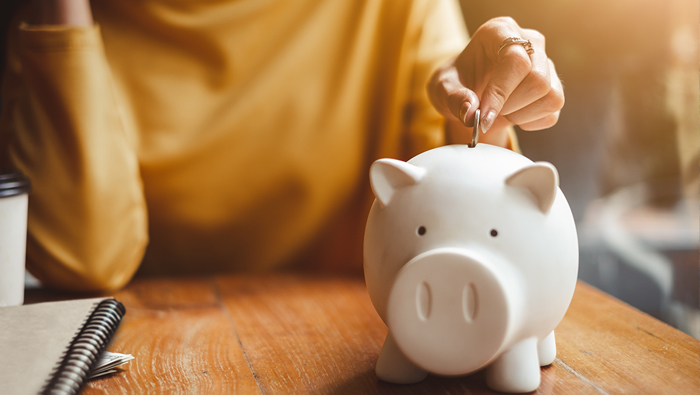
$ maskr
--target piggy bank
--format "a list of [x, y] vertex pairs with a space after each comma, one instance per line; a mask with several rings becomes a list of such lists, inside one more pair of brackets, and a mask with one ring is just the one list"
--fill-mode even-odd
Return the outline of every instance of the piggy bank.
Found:
[[485, 368], [487, 385], [494, 390], [505, 392], [528, 392], [539, 388], [541, 366], [552, 364], [556, 355], [554, 329], [566, 313], [575, 289], [578, 266], [578, 246], [574, 220], [566, 199], [558, 187], [558, 175], [554, 166], [545, 162], [534, 163], [520, 154], [488, 144], [479, 144], [473, 148], [461, 145], [444, 146], [423, 153], [406, 162], [392, 159], [378, 159], [370, 168], [371, 187], [376, 198], [369, 214], [364, 239], [364, 268], [367, 287], [372, 303], [389, 330], [376, 365], [377, 377], [392, 384], [421, 382], [428, 373], [446, 376], [463, 375]]

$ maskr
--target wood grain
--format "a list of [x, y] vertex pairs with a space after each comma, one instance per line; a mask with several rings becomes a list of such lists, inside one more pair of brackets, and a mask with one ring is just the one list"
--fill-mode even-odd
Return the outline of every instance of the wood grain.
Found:
[[[482, 373], [460, 378], [444, 378], [429, 376], [425, 382], [407, 386], [387, 384], [378, 380], [373, 369], [387, 330], [372, 307], [361, 279], [320, 278], [291, 276], [265, 277], [238, 276], [217, 279], [224, 302], [231, 313], [243, 347], [264, 393], [323, 393], [346, 394], [407, 393], [490, 394]], [[700, 388], [699, 351], [697, 341], [585, 285], [580, 282], [571, 310], [556, 332], [560, 358], [550, 367], [542, 369], [542, 383], [536, 394], [675, 393], [697, 393]], [[659, 340], [676, 344], [677, 354], [668, 354], [662, 347], [649, 351], [647, 346]], [[628, 332], [640, 332], [629, 328], [632, 322], [653, 334], [629, 339]], [[656, 370], [655, 365], [670, 357], [667, 370]], [[577, 347], [584, 346], [597, 350], [597, 354], [581, 353]], [[655, 369], [655, 374], [638, 379], [633, 383], [626, 379], [648, 374]], [[650, 363], [643, 368], [636, 365], [641, 360]], [[572, 348], [578, 353], [576, 360], [570, 357]], [[677, 371], [676, 376], [665, 376], [669, 371]], [[636, 347], [628, 347], [629, 343], [636, 343]]]
[[[127, 313], [109, 349], [113, 351], [133, 354], [136, 358], [124, 372], [89, 383], [84, 394], [206, 394], [211, 393], [270, 394], [493, 394], [486, 386], [483, 372], [460, 378], [428, 377], [424, 382], [413, 385], [393, 385], [377, 380], [374, 367], [387, 330], [371, 305], [362, 278], [355, 278], [293, 274], [270, 275], [236, 275], [189, 279], [138, 279], [115, 296], [127, 306]], [[542, 369], [542, 382], [536, 394], [700, 394], [700, 342], [579, 281], [570, 309], [556, 331], [558, 357], [552, 365]], [[60, 294], [33, 292], [32, 301], [62, 298]]]
[[206, 279], [184, 280], [138, 280], [114, 296], [126, 306], [127, 312], [109, 348], [110, 351], [131, 354], [136, 358], [127, 365], [127, 371], [90, 382], [86, 388], [84, 394], [199, 394], [224, 393], [259, 394], [260, 391], [241, 350], [230, 317], [220, 303], [213, 281]]
[[558, 327], [557, 334], [562, 340], [558, 342], [559, 364], [564, 364], [587, 380], [595, 384], [600, 393], [621, 394], [700, 394], [700, 342], [681, 332], [579, 281], [574, 298], [565, 318]]

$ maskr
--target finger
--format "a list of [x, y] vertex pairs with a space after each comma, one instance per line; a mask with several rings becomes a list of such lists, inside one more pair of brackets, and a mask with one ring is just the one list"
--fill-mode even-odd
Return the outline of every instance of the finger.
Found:
[[524, 29], [523, 34], [525, 39], [529, 39], [533, 45], [534, 53], [529, 55], [532, 64], [532, 68], [520, 84], [519, 84], [508, 98], [498, 115], [507, 115], [516, 111], [547, 95], [552, 87], [552, 71], [550, 66], [550, 62], [545, 51], [545, 39], [542, 34], [534, 30]]
[[523, 124], [518, 125], [522, 130], [527, 131], [533, 131], [545, 129], [549, 128], [555, 125], [559, 119], [560, 111], [548, 115], [544, 117], [534, 121]]
[[541, 119], [553, 113], [561, 110], [565, 102], [564, 94], [561, 81], [558, 77], [553, 62], [548, 61], [551, 77], [549, 90], [545, 96], [526, 106], [506, 116], [508, 120], [517, 125], [521, 125]]
[[437, 72], [434, 76], [435, 80], [431, 81], [430, 97], [431, 101], [437, 110], [447, 119], [457, 120], [462, 124], [468, 127], [473, 126], [473, 122], [474, 114], [479, 105], [479, 101], [477, 95], [472, 91], [463, 86], [459, 78], [456, 68], [452, 67]]
[[490, 129], [497, 116], [512, 93], [531, 71], [532, 67], [532, 62], [524, 47], [520, 45], [511, 45], [503, 48], [498, 57], [498, 63], [481, 96], [481, 102], [480, 106], [482, 115], [482, 129], [485, 134]]

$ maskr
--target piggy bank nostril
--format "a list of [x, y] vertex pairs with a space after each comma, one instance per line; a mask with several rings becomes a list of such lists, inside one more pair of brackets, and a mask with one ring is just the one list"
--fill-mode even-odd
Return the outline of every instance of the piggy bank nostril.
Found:
[[427, 282], [421, 282], [418, 286], [416, 290], [416, 309], [418, 316], [421, 321], [425, 321], [429, 318], [431, 311], [432, 298], [430, 286]]
[[462, 294], [462, 302], [463, 314], [465, 319], [467, 323], [471, 323], [476, 317], [478, 309], [478, 296], [475, 285], [471, 283], [469, 283], [464, 286]]

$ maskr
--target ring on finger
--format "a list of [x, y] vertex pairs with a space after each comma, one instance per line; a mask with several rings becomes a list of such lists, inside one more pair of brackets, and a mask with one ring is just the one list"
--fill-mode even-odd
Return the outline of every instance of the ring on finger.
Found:
[[531, 42], [528, 38], [528, 40], [518, 37], [507, 37], [502, 43], [498, 50], [497, 54], [500, 54], [501, 50], [508, 46], [516, 44], [522, 45], [525, 49], [528, 54], [531, 55], [535, 52]]

